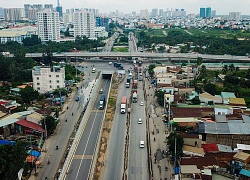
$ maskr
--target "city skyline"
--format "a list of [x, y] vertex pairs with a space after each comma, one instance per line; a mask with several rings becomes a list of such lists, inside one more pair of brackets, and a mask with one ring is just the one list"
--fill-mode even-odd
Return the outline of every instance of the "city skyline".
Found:
[[[227, 15], [231, 12], [241, 12], [242, 15], [248, 15], [250, 14], [247, 7], [250, 5], [250, 0], [240, 0], [236, 1], [232, 0], [176, 0], [157, 0], [153, 1], [147, 0], [136, 0], [138, 1], [130, 0], [85, 0], [81, 1], [77, 0], [60, 0], [60, 4], [63, 9], [64, 13], [66, 9], [75, 8], [84, 8], [99, 9], [99, 12], [104, 13], [114, 12], [117, 10], [124, 13], [130, 13], [134, 11], [139, 12], [140, 10], [147, 9], [150, 11], [155, 8], [164, 10], [169, 9], [173, 9], [177, 8], [179, 9], [184, 8], [187, 12], [187, 14], [199, 14], [200, 7], [211, 7], [212, 10], [216, 10], [216, 14]], [[35, 0], [37, 1], [31, 0], [5, 0], [1, 3], [1, 7], [6, 8], [23, 8], [24, 4], [53, 4], [55, 8], [57, 5], [57, 0]]]

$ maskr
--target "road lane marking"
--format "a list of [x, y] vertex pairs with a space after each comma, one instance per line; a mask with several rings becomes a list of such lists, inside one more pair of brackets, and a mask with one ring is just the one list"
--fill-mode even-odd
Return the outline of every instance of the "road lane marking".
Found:
[[82, 159], [80, 160], [87, 159], [92, 159], [93, 156], [91, 155], [74, 155], [73, 159]]

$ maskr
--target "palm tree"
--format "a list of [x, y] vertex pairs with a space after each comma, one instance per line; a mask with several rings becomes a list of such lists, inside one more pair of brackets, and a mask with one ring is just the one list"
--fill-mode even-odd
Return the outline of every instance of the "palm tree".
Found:
[[235, 70], [235, 68], [234, 64], [231, 64], [229, 67], [229, 69], [231, 72]]
[[226, 74], [228, 71], [228, 65], [224, 65], [222, 71], [223, 74]]

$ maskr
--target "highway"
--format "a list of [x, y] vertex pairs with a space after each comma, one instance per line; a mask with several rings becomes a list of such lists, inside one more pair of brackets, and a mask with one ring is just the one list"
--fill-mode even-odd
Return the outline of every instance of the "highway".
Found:
[[91, 167], [97, 144], [99, 138], [105, 110], [99, 110], [99, 102], [101, 95], [105, 95], [107, 97], [109, 89], [110, 84], [110, 80], [103, 80], [101, 86], [102, 89], [103, 87], [103, 94], [99, 94], [97, 97], [95, 102], [91, 113], [88, 119], [84, 130], [82, 134], [76, 150], [72, 161], [70, 165], [66, 179], [75, 180], [86, 180], [89, 178]]
[[[186, 53], [159, 53], [139, 52], [98, 52], [98, 54], [95, 52], [63, 52], [59, 54], [55, 53], [53, 53], [53, 57], [64, 58], [76, 57], [80, 58], [99, 57], [99, 56], [104, 57], [132, 57], [140, 57], [149, 59], [156, 58], [160, 59], [165, 60], [165, 61], [169, 59], [174, 60], [178, 60], [178, 61], [182, 60], [186, 60], [190, 59], [191, 60], [195, 60], [199, 57], [202, 57], [204, 61], [204, 59], [211, 61], [233, 61], [237, 62], [238, 61], [249, 62], [250, 58], [249, 58], [245, 56], [241, 56], [221, 55], [215, 55]], [[42, 57], [42, 53], [28, 53], [27, 52], [26, 57], [40, 58]]]
[[108, 146], [107, 151], [105, 165], [105, 170], [103, 174], [103, 180], [121, 180], [123, 176], [124, 161], [124, 157], [125, 137], [126, 129], [127, 113], [125, 114], [121, 114], [120, 111], [120, 103], [123, 95], [129, 97], [130, 93], [130, 88], [125, 88], [125, 80], [119, 87], [119, 91], [117, 99], [116, 107], [116, 111], [114, 117], [113, 123], [108, 142]]
[[[148, 165], [147, 151], [146, 126], [146, 116], [145, 107], [144, 94], [143, 90], [142, 81], [138, 81], [138, 89], [137, 87], [138, 95], [138, 99], [137, 103], [132, 103], [131, 117], [130, 124], [130, 129], [129, 152], [128, 173], [128, 179], [131, 180], [144, 180], [149, 179], [148, 169], [147, 165]], [[144, 140], [145, 144], [145, 148], [140, 148], [139, 146], [139, 142]], [[138, 119], [141, 118], [142, 120], [142, 124], [138, 124]], [[144, 102], [144, 106], [140, 106], [140, 102]]]
[[[43, 168], [40, 168], [38, 174], [37, 179], [42, 179], [42, 180], [46, 177], [49, 179], [53, 179], [56, 174], [59, 167], [59, 165], [62, 161], [65, 150], [67, 147], [70, 136], [72, 132], [75, 128], [75, 125], [80, 115], [83, 110], [83, 108], [87, 101], [86, 99], [90, 93], [90, 89], [88, 85], [93, 81], [90, 80], [95, 78], [95, 74], [90, 74], [89, 78], [91, 79], [86, 80], [84, 80], [80, 85], [81, 88], [77, 91], [75, 96], [72, 97], [72, 99], [68, 99], [65, 101], [70, 101], [68, 104], [68, 108], [64, 113], [60, 114], [58, 123], [57, 128], [54, 133], [55, 134], [50, 137], [50, 141], [45, 141], [45, 146], [47, 150], [48, 151], [43, 153], [45, 153], [45, 157], [44, 164]], [[78, 102], [74, 101], [76, 96], [79, 96], [79, 100]], [[55, 149], [57, 145], [60, 146], [58, 150]], [[50, 162], [50, 164], [47, 164], [48, 159]], [[89, 71], [85, 70], [86, 74]], [[65, 119], [67, 119], [67, 122], [65, 122]], [[73, 117], [72, 115], [73, 112]]]

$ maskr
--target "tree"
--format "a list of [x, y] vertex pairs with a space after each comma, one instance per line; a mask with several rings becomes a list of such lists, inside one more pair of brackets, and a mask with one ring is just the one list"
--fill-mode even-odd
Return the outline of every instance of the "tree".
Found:
[[[175, 154], [175, 145], [176, 147], [176, 153], [177, 157], [182, 157], [183, 155], [183, 148], [182, 150], [184, 142], [183, 138], [180, 135], [175, 132], [171, 132], [169, 136], [167, 138], [167, 143], [169, 146], [169, 151], [172, 156], [176, 155]], [[176, 141], [176, 146], [175, 144]]]
[[155, 91], [155, 95], [157, 98], [157, 100], [160, 106], [164, 106], [164, 94], [166, 94], [162, 91]]
[[205, 84], [204, 87], [205, 91], [211, 94], [212, 95], [216, 95], [218, 93], [216, 87], [216, 85], [211, 83], [207, 83], [209, 84]]
[[45, 130], [45, 121], [46, 123], [47, 135], [49, 135], [53, 134], [54, 131], [57, 125], [57, 124], [55, 120], [52, 116], [48, 116], [45, 118], [46, 119], [41, 121], [42, 125], [44, 128]]
[[39, 94], [38, 91], [34, 90], [32, 87], [28, 86], [27, 86], [23, 89], [21, 89], [20, 94], [24, 103], [29, 103], [34, 100], [39, 98]]
[[19, 170], [25, 166], [25, 160], [27, 156], [28, 155], [26, 150], [25, 147], [27, 144], [26, 142], [22, 141], [18, 141], [12, 146], [8, 144], [7, 144], [0, 146], [0, 174], [1, 180], [17, 179], [17, 174]]
[[195, 105], [200, 105], [201, 101], [200, 102], [199, 96], [195, 96], [191, 101], [192, 104]]
[[166, 48], [165, 46], [160, 46], [158, 49], [159, 52], [164, 53], [164, 52]]
[[203, 61], [202, 57], [198, 57], [197, 60], [196, 64], [199, 66], [201, 65]]
[[226, 65], [224, 65], [222, 71], [223, 74], [226, 74], [228, 71], [228, 66]]
[[155, 64], [150, 64], [148, 70], [149, 75], [152, 77], [154, 74], [154, 72]]

